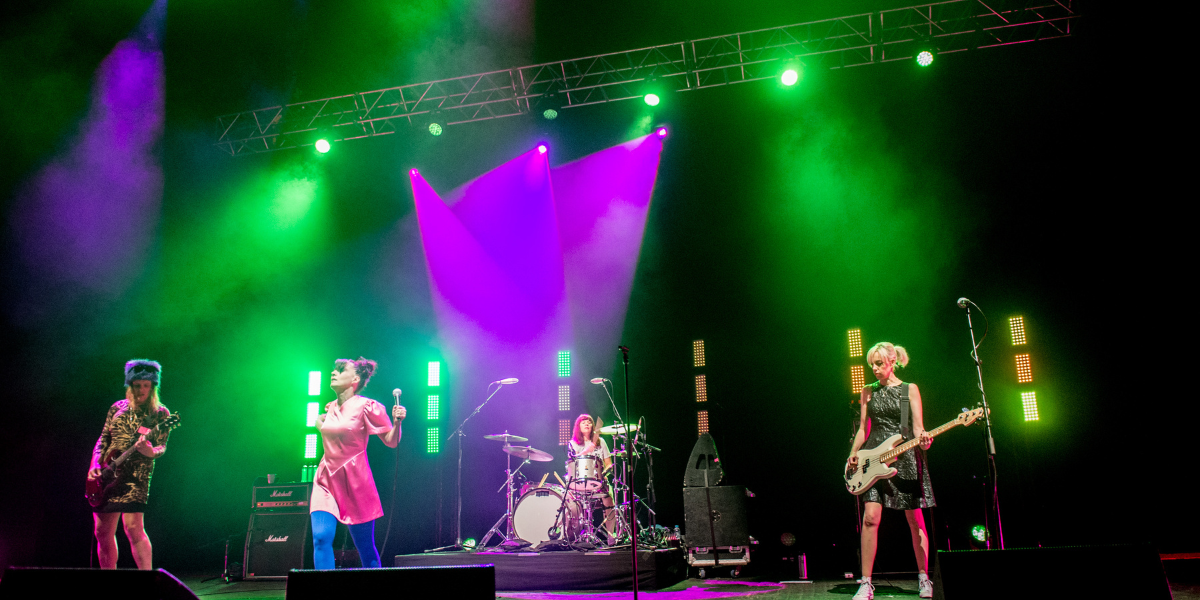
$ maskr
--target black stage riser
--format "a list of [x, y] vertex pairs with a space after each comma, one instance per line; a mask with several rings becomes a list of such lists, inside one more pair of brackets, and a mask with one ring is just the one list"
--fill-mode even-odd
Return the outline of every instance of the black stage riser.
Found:
[[[627, 550], [599, 553], [561, 552], [527, 553], [442, 553], [395, 556], [395, 566], [417, 566], [495, 564], [495, 589], [500, 591], [632, 590], [631, 553]], [[665, 551], [638, 551], [639, 590], [662, 590], [683, 580], [687, 574], [687, 566], [682, 552], [677, 549]]]
[[1127, 545], [1123, 546], [1094, 546], [943, 552], [936, 553], [934, 568], [934, 598], [949, 600], [981, 600], [1021, 598], [1129, 598], [1170, 600], [1172, 596], [1158, 555], [1149, 545]]
[[417, 598], [451, 598], [467, 600], [494, 600], [496, 570], [490, 564], [484, 565], [440, 566], [365, 569], [319, 570], [293, 570], [287, 577], [286, 600], [325, 600], [357, 595], [375, 596], [382, 593], [384, 597]]
[[54, 597], [83, 598], [90, 600], [197, 600], [197, 596], [184, 584], [168, 572], [161, 569], [150, 571], [126, 569], [110, 570], [26, 567], [8, 567], [0, 581], [0, 597], [5, 600], [32, 599], [41, 600]]

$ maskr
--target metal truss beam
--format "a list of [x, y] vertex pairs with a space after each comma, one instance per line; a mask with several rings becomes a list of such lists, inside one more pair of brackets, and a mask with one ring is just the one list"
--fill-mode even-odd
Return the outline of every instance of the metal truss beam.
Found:
[[910, 59], [922, 49], [932, 47], [942, 54], [1071, 36], [1072, 21], [1080, 16], [1073, 0], [953, 0], [720, 36], [357, 93], [235, 113], [217, 117], [218, 147], [231, 155], [266, 152], [311, 145], [318, 136], [339, 141], [396, 133], [399, 128], [422, 126], [435, 119], [444, 126], [527, 114], [548, 107], [560, 109], [643, 97], [649, 84], [662, 91], [687, 91], [778, 77], [782, 64], [799, 61], [807, 68], [843, 68]]

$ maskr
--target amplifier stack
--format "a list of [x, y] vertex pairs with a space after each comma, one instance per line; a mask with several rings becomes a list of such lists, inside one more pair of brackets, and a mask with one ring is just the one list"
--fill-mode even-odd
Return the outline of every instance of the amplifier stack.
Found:
[[254, 485], [252, 493], [251, 512], [246, 539], [243, 567], [243, 577], [248, 580], [273, 579], [286, 579], [291, 569], [304, 569], [306, 557], [311, 554], [309, 538], [310, 521], [309, 510], [309, 501], [311, 494], [311, 483], [291, 483], [287, 484]]

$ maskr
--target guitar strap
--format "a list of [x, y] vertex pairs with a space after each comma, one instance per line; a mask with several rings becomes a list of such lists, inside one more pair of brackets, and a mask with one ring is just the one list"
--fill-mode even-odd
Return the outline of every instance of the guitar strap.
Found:
[[901, 384], [900, 415], [900, 431], [904, 440], [911, 440], [913, 436], [909, 423], [910, 406], [909, 403], [909, 383], [906, 382]]

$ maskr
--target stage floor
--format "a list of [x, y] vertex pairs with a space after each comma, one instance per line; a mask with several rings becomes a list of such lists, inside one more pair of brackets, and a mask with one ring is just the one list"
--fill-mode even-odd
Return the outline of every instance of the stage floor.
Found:
[[[663, 590], [639, 593], [639, 600], [702, 600], [732, 598], [751, 598], [766, 600], [817, 599], [832, 600], [847, 600], [858, 587], [844, 581], [817, 581], [806, 584], [786, 584], [735, 579], [688, 579]], [[285, 581], [236, 582], [228, 584], [218, 582], [200, 583], [200, 578], [181, 578], [198, 597], [213, 600], [281, 600], [285, 598]], [[633, 597], [631, 591], [559, 592], [535, 591], [524, 592], [497, 592], [497, 598], [520, 600], [628, 600]], [[916, 598], [915, 580], [879, 580], [876, 589], [876, 598]], [[1200, 585], [1171, 584], [1175, 600], [1200, 600]], [[1019, 590], [1020, 581], [1014, 581], [1014, 598], [1036, 598], [1035, 590]], [[429, 596], [430, 600], [454, 599], [454, 593], [448, 590], [445, 595]]]

